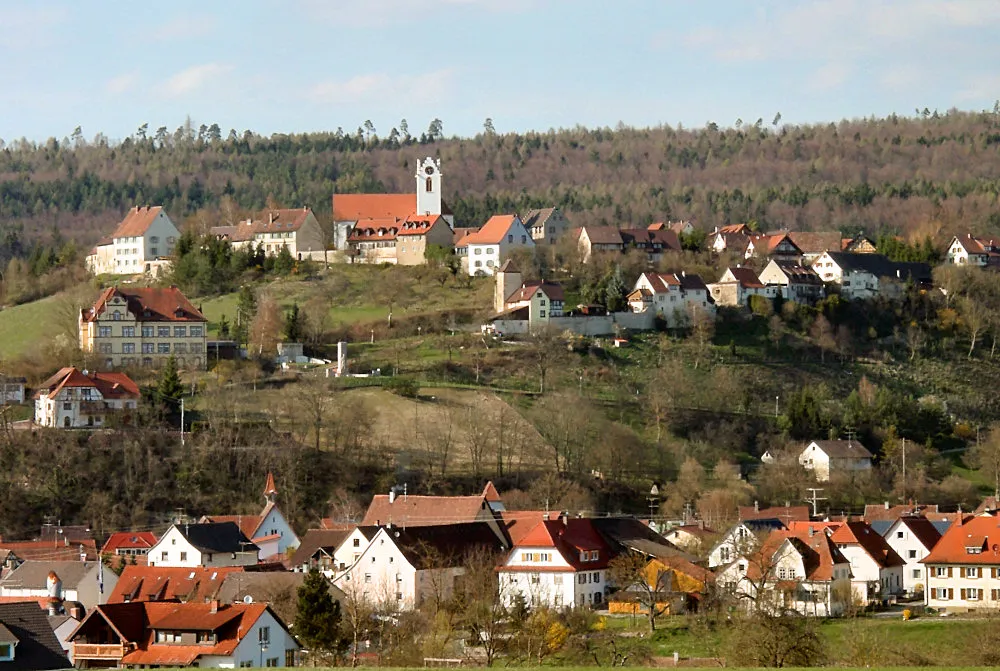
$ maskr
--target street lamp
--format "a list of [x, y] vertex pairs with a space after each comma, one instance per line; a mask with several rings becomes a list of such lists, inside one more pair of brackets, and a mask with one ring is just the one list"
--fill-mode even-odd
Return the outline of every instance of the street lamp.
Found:
[[655, 482], [654, 482], [649, 492], [648, 497], [650, 509], [650, 524], [653, 525], [653, 519], [659, 500], [659, 491]]
[[775, 418], [777, 418], [779, 414], [779, 397], [777, 394], [775, 397]]

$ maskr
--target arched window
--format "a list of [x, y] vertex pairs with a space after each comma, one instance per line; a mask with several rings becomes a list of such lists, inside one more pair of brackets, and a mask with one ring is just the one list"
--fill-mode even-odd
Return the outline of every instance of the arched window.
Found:
[[425, 189], [428, 193], [432, 191], [432, 178], [428, 177], [425, 181]]
[[113, 313], [113, 320], [117, 321], [121, 320], [121, 315], [120, 311], [116, 310]]

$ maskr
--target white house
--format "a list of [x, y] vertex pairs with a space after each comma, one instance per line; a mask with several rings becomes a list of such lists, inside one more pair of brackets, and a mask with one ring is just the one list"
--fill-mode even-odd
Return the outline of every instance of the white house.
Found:
[[829, 481], [832, 475], [840, 473], [856, 473], [871, 470], [873, 456], [860, 442], [852, 440], [816, 440], [807, 444], [799, 455], [798, 461], [805, 468], [814, 472], [816, 479], [821, 482]]
[[749, 304], [751, 296], [759, 296], [772, 300], [781, 290], [777, 287], [764, 285], [751, 268], [737, 266], [728, 268], [720, 278], [718, 282], [708, 284], [707, 287], [716, 306], [745, 307]]
[[149, 566], [174, 567], [216, 567], [256, 565], [259, 560], [259, 549], [246, 537], [234, 522], [220, 522], [218, 523], [174, 524], [147, 553], [147, 562]]
[[90, 611], [70, 638], [75, 663], [81, 668], [156, 668], [161, 666], [211, 668], [261, 668], [298, 666], [296, 657], [300, 647], [286, 625], [265, 603], [222, 604], [213, 600], [208, 602], [171, 603], [167, 602], [141, 602], [106, 604]]
[[786, 525], [776, 518], [761, 518], [744, 520], [736, 524], [727, 531], [710, 551], [708, 557], [708, 568], [714, 568], [728, 564], [739, 556], [745, 555], [758, 548], [763, 538], [774, 531], [786, 529]]
[[954, 237], [948, 247], [947, 255], [948, 263], [956, 265], [965, 265], [981, 267], [1000, 264], [1000, 240], [974, 237], [970, 233], [963, 236]]
[[[481, 522], [408, 527], [384, 526], [373, 532], [359, 528], [342, 543], [335, 557], [339, 567], [332, 581], [345, 593], [373, 604], [389, 605], [395, 610], [412, 610], [427, 600], [446, 600], [452, 595], [456, 578], [464, 573], [464, 565], [469, 554], [478, 551], [494, 553], [506, 550], [507, 546], [496, 535], [490, 525]], [[352, 562], [341, 571], [339, 558], [351, 556]]]
[[88, 610], [107, 601], [119, 578], [113, 571], [104, 569], [98, 561], [55, 561], [27, 560], [0, 580], [0, 599], [8, 601], [17, 599], [30, 600], [41, 600], [51, 597], [57, 599], [56, 608], [63, 611], [63, 604], [78, 602]]
[[941, 612], [958, 613], [981, 610], [994, 613], [1000, 606], [1000, 529], [997, 518], [991, 515], [984, 515], [956, 520], [947, 530], [930, 553], [922, 562], [926, 568], [924, 595], [924, 604]]
[[517, 215], [494, 215], [477, 231], [466, 236], [462, 241], [467, 250], [467, 271], [470, 276], [491, 275], [512, 250], [519, 249], [534, 249], [535, 242], [521, 220]]
[[106, 425], [115, 418], [122, 423], [128, 423], [131, 414], [137, 407], [141, 394], [136, 384], [125, 373], [97, 372], [81, 371], [73, 367], [65, 367], [41, 384], [35, 395], [35, 424], [42, 427], [63, 428], [99, 428]]
[[919, 516], [901, 516], [893, 522], [882, 535], [888, 544], [905, 563], [903, 575], [903, 586], [905, 593], [911, 595], [923, 593], [926, 579], [924, 566], [921, 562], [928, 556], [941, 538], [941, 534], [932, 522], [925, 517]]
[[867, 299], [882, 294], [892, 296], [898, 294], [905, 283], [910, 280], [919, 285], [930, 283], [932, 274], [930, 266], [924, 263], [894, 262], [879, 254], [861, 254], [827, 251], [813, 261], [811, 267], [825, 283], [839, 285], [841, 295], [849, 299]]
[[549, 207], [550, 208], [534, 209], [530, 210], [523, 215], [522, 220], [526, 228], [537, 245], [553, 245], [569, 230], [569, 223], [565, 216], [559, 208]]
[[716, 584], [734, 596], [748, 609], [754, 603], [761, 610], [782, 611], [793, 610], [801, 615], [822, 617], [837, 616], [846, 611], [851, 575], [850, 564], [824, 532], [777, 530], [771, 532], [757, 549], [741, 554], [716, 573]]
[[768, 287], [775, 287], [784, 299], [793, 302], [803, 304], [811, 304], [823, 297], [824, 291], [823, 281], [817, 273], [809, 267], [800, 265], [794, 262], [772, 259], [761, 272], [758, 277], [761, 283]]
[[597, 605], [604, 603], [608, 585], [607, 568], [613, 551], [588, 518], [571, 518], [564, 515], [557, 519], [540, 521], [517, 542], [499, 571], [499, 587], [503, 599], [509, 606], [522, 599], [530, 606], [546, 606], [554, 608], [567, 608]]
[[133, 207], [111, 235], [110, 242], [106, 240], [93, 249], [86, 259], [87, 268], [95, 275], [106, 274], [131, 275], [143, 273], [159, 274], [162, 268], [168, 263], [179, 235], [178, 229], [160, 206]]
[[831, 534], [831, 539], [843, 555], [850, 563], [852, 577], [851, 583], [856, 600], [865, 605], [881, 600], [886, 600], [903, 593], [903, 574], [905, 563], [886, 541], [865, 522], [847, 522], [837, 527]]
[[283, 555], [290, 549], [296, 548], [299, 544], [298, 536], [278, 507], [276, 501], [278, 493], [273, 474], [268, 471], [263, 495], [266, 502], [260, 515], [244, 515], [202, 516], [201, 523], [217, 522], [231, 522], [236, 524], [244, 535], [252, 541], [259, 549], [259, 555], [261, 559]]
[[651, 272], [644, 272], [637, 280], [627, 298], [629, 305], [633, 312], [642, 312], [650, 310], [664, 319], [670, 328], [680, 327], [690, 325], [693, 318], [699, 315], [715, 320], [716, 307], [709, 294], [708, 288], [698, 275], [683, 272], [670, 274]]

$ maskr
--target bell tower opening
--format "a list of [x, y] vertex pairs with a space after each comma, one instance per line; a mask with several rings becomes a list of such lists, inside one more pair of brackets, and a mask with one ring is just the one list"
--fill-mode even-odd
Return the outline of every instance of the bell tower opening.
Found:
[[438, 215], [442, 214], [441, 181], [440, 160], [429, 157], [418, 163], [416, 175], [416, 215]]

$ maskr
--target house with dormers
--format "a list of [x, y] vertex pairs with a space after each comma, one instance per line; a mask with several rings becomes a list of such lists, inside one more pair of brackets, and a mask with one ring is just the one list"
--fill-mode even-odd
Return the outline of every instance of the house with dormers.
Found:
[[218, 523], [173, 524], [147, 553], [147, 562], [149, 567], [216, 567], [256, 565], [259, 560], [259, 549], [241, 530], [238, 525], [232, 522], [216, 522]]
[[974, 611], [995, 612], [1000, 606], [1000, 518], [991, 515], [959, 516], [921, 562], [926, 568], [924, 595], [924, 605], [940, 612], [951, 613], [962, 613]]
[[562, 211], [556, 207], [533, 209], [526, 212], [521, 216], [522, 222], [537, 245], [554, 245], [570, 228], [569, 223]]
[[81, 310], [78, 323], [81, 351], [96, 354], [103, 367], [109, 369], [128, 366], [159, 367], [172, 355], [180, 368], [202, 369], [206, 366], [207, 319], [176, 286], [158, 288], [130, 288], [110, 287], [104, 290], [92, 306]]
[[160, 206], [132, 207], [110, 237], [102, 240], [86, 257], [87, 269], [94, 274], [133, 275], [147, 273], [157, 276], [168, 265], [180, 232]]
[[158, 542], [156, 535], [148, 531], [139, 531], [131, 532], [113, 532], [102, 547], [101, 552], [102, 557], [136, 557], [145, 556], [150, 548]]
[[974, 237], [970, 232], [963, 236], [954, 237], [948, 247], [946, 255], [949, 264], [958, 265], [965, 265], [983, 268], [988, 267], [1000, 267], [1000, 239]]
[[849, 521], [839, 525], [830, 532], [831, 539], [851, 565], [851, 583], [856, 601], [862, 604], [869, 604], [886, 601], [903, 593], [903, 576], [905, 565], [903, 560], [881, 535], [874, 531], [867, 523], [859, 521]]
[[244, 566], [214, 567], [178, 567], [125, 565], [115, 585], [109, 591], [107, 603], [122, 603], [144, 601], [208, 602], [213, 599], [217, 599], [225, 577], [231, 573], [244, 571]]
[[261, 218], [242, 221], [233, 226], [211, 227], [210, 232], [221, 239], [229, 241], [233, 249], [260, 248], [268, 256], [275, 256], [285, 249], [297, 260], [308, 258], [323, 260], [326, 248], [324, 233], [316, 217], [309, 207], [270, 210]]
[[794, 531], [786, 530], [773, 530], [755, 547], [741, 553], [715, 573], [717, 586], [730, 594], [747, 609], [756, 608], [764, 612], [782, 612], [793, 611], [805, 616], [824, 617], [839, 616], [850, 606], [851, 565], [827, 534], [821, 531]]
[[745, 258], [762, 258], [794, 262], [800, 262], [803, 253], [786, 232], [766, 234], [754, 234], [750, 236]]
[[645, 272], [637, 280], [627, 298], [629, 306], [634, 313], [651, 311], [665, 320], [669, 329], [691, 325], [692, 320], [700, 314], [714, 320], [716, 307], [710, 295], [708, 288], [699, 275], [682, 273], [667, 273]]
[[544, 606], [558, 609], [599, 605], [604, 603], [608, 586], [607, 570], [613, 550], [589, 518], [572, 518], [564, 514], [555, 519], [541, 519], [512, 549], [504, 562], [498, 569], [500, 596], [509, 607], [523, 598], [527, 605], [537, 607]]
[[36, 392], [34, 421], [37, 426], [63, 429], [78, 428], [96, 429], [112, 424], [128, 424], [140, 403], [141, 394], [137, 385], [125, 373], [81, 371], [72, 366], [62, 369], [42, 383]]
[[74, 662], [78, 668], [156, 668], [160, 667], [241, 668], [290, 667], [298, 665], [296, 658], [300, 646], [285, 624], [268, 605], [259, 603], [225, 604], [215, 600], [206, 603], [140, 602], [104, 604], [90, 611], [70, 637]]
[[811, 305], [824, 296], [824, 283], [818, 274], [811, 268], [789, 261], [783, 261], [772, 259], [759, 275], [759, 280], [767, 287], [774, 287], [783, 299], [796, 303]]
[[278, 494], [273, 474], [268, 471], [263, 494], [266, 504], [259, 515], [206, 515], [201, 518], [200, 523], [214, 523], [231, 522], [237, 525], [243, 534], [259, 548], [259, 555], [262, 560], [274, 557], [282, 558], [290, 550], [294, 550], [299, 544], [299, 540], [293, 529], [278, 507], [276, 502]]

